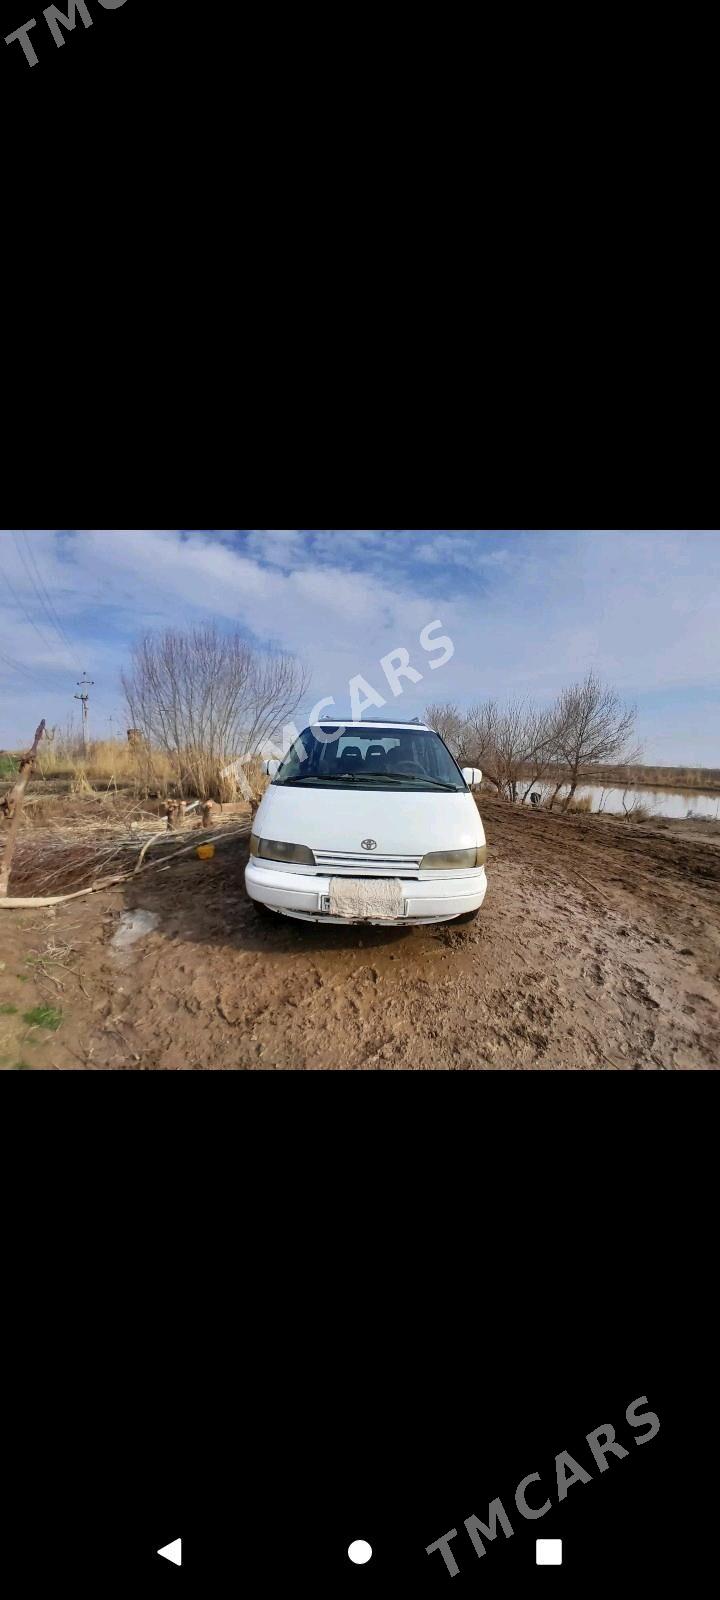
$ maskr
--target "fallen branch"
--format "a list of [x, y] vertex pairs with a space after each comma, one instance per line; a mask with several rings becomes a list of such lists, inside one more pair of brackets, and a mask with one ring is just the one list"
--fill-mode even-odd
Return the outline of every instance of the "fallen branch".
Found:
[[[47, 907], [62, 903], [132, 879], [139, 873], [161, 867], [163, 863], [169, 863], [181, 856], [196, 850], [199, 842], [196, 837], [194, 842], [173, 852], [168, 856], [136, 866], [132, 872], [127, 872], [101, 880], [86, 888], [62, 895], [45, 897], [6, 898], [0, 897], [0, 908], [17, 909], [29, 909]], [[248, 835], [248, 828], [246, 824], [242, 827], [231, 831], [224, 829], [201, 842], [208, 842]], [[142, 855], [152, 841], [150, 839], [143, 848]]]
[[46, 907], [77, 898], [128, 880], [133, 875], [126, 873], [108, 879], [102, 880], [84, 889], [67, 894], [46, 897], [0, 898], [0, 909], [7, 908], [13, 909]]
[[147, 840], [143, 846], [137, 863], [133, 871], [133, 876], [141, 870], [145, 855], [150, 846], [159, 838], [163, 837], [163, 833], [156, 832]]
[[248, 825], [242, 827], [231, 831], [224, 829], [206, 838], [199, 839], [196, 834], [194, 842], [173, 852], [168, 856], [160, 857], [155, 861], [148, 863], [139, 870], [145, 871], [151, 868], [158, 866], [163, 862], [169, 862], [184, 854], [196, 851], [199, 844], [211, 843], [224, 838], [232, 838], [248, 834]]

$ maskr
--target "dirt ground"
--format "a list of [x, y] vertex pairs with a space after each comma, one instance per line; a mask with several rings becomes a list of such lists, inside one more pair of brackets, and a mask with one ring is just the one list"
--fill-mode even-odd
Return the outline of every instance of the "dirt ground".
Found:
[[[127, 884], [46, 910], [0, 912], [0, 1067], [184, 1069], [487, 1068], [710, 1069], [720, 1064], [720, 825], [712, 823], [630, 822], [535, 812], [483, 797], [480, 803], [488, 841], [488, 894], [476, 923], [458, 927], [448, 924], [410, 930], [330, 927], [255, 915], [244, 893], [245, 839], [222, 841], [209, 863], [188, 857]], [[157, 918], [153, 928], [122, 949], [110, 942], [138, 910]]]

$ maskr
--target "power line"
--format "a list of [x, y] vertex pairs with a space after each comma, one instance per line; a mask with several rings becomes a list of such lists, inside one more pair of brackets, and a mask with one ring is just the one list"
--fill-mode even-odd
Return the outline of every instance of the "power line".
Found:
[[[35, 684], [39, 684], [47, 693], [50, 684], [50, 680], [39, 675], [7, 656], [4, 652], [0, 651], [0, 662], [2, 662], [16, 673], [21, 673]], [[52, 692], [57, 693], [63, 693], [56, 683], [52, 687]]]
[[[27, 668], [23, 665], [15, 661], [3, 652], [0, 652], [0, 661], [4, 662], [6, 666], [16, 673], [20, 673], [32, 681], [39, 684], [46, 689], [50, 686], [50, 679], [42, 676]], [[53, 686], [53, 692], [63, 693], [56, 683]]]
[[43, 635], [28, 611], [27, 608], [8, 577], [3, 565], [0, 562], [0, 571], [8, 588], [16, 603], [22, 610], [26, 618], [40, 639], [45, 650], [53, 651], [55, 647], [54, 643], [49, 641]]
[[15, 662], [3, 652], [0, 651], [0, 661], [3, 662], [15, 672], [20, 672], [29, 677], [33, 675], [30, 670]]
[[[31, 571], [19, 540], [17, 532], [13, 532], [13, 539], [17, 552], [20, 557], [34, 593], [45, 616], [65, 653], [69, 653], [69, 659], [78, 665], [74, 658], [72, 648], [64, 633], [56, 613], [54, 620], [50, 610], [49, 598], [43, 584], [26, 538], [25, 530], [23, 530], [23, 537], [27, 546], [28, 553], [33, 561], [37, 575], [38, 582]], [[40, 590], [44, 590], [45, 598]]]
[[74, 653], [74, 647], [58, 614], [52, 598], [48, 591], [38, 567], [34, 552], [26, 530], [22, 530], [22, 536], [23, 544], [25, 545], [33, 567], [37, 575], [43, 593], [46, 597], [52, 614], [57, 624], [61, 636], [65, 641], [79, 670], [79, 662], [77, 657]]

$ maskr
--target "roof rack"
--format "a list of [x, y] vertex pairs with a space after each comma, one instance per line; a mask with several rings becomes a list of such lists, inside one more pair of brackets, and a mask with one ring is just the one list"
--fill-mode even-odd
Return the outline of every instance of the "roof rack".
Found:
[[324, 714], [315, 722], [359, 726], [365, 724], [369, 726], [389, 724], [395, 724], [408, 726], [417, 725], [424, 726], [419, 717], [408, 718], [392, 717], [355, 718], [338, 716], [331, 716]]

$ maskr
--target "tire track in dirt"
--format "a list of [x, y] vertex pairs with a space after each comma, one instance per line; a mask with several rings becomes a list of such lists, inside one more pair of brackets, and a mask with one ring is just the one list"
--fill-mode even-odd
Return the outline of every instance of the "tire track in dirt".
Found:
[[[188, 858], [144, 881], [57, 909], [43, 926], [74, 943], [87, 997], [75, 988], [63, 998], [64, 1020], [52, 1043], [54, 1063], [61, 1066], [296, 1070], [567, 1069], [638, 1070], [712, 1068], [720, 1061], [720, 844], [712, 837], [681, 838], [655, 827], [588, 817], [558, 817], [482, 799], [488, 841], [488, 895], [476, 923], [414, 929], [338, 928], [255, 916], [243, 892], [244, 847], [231, 845], [207, 864]], [[120, 956], [110, 943], [125, 910], [155, 912], [158, 926]], [[20, 912], [12, 930], [15, 943], [39, 944], [38, 917], [26, 935]], [[10, 933], [0, 922], [0, 941]]]

